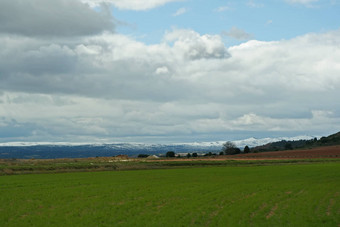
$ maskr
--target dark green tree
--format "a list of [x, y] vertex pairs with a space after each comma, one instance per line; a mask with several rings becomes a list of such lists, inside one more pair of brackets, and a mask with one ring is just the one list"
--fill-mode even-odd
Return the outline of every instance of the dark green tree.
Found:
[[292, 150], [293, 148], [291, 143], [287, 143], [286, 145], [285, 143], [285, 150]]
[[146, 158], [150, 155], [144, 154], [140, 154], [139, 153], [138, 158]]
[[187, 158], [190, 158], [191, 156], [191, 154], [189, 153], [187, 153]]
[[250, 148], [247, 146], [245, 146], [244, 149], [244, 153], [249, 153], [250, 152]]
[[175, 157], [175, 152], [173, 151], [169, 151], [166, 153], [166, 157]]
[[232, 142], [228, 141], [224, 143], [222, 149], [222, 150], [224, 153], [224, 154], [228, 155], [232, 155], [237, 154], [241, 152], [239, 148], [237, 148], [235, 144]]
[[193, 153], [192, 156], [193, 157], [198, 157], [198, 154], [197, 153]]

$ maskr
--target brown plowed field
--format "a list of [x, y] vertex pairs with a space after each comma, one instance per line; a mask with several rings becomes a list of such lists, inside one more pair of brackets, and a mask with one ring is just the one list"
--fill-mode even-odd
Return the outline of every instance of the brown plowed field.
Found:
[[314, 148], [310, 149], [292, 150], [281, 151], [269, 152], [253, 153], [234, 155], [233, 158], [241, 159], [245, 158], [246, 159], [250, 158], [251, 159], [299, 159], [320, 158], [340, 158], [340, 147], [339, 145], [337, 146], [330, 146]]

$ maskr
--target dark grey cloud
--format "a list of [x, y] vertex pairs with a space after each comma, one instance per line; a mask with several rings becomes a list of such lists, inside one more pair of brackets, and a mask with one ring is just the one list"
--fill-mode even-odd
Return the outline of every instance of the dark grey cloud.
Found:
[[71, 72], [74, 67], [76, 59], [76, 56], [74, 52], [66, 46], [62, 46], [54, 44], [50, 45], [41, 47], [37, 50], [28, 51], [21, 56], [18, 56], [21, 61], [20, 71], [23, 72], [35, 75], [39, 75], [47, 73], [54, 73], [52, 74], [61, 73], [67, 73]]
[[114, 27], [113, 18], [104, 6], [100, 12], [93, 10], [86, 4], [73, 0], [0, 0], [0, 33], [19, 34], [17, 35], [32, 36], [54, 37], [67, 36], [80, 36], [97, 34], [107, 30], [113, 31]]

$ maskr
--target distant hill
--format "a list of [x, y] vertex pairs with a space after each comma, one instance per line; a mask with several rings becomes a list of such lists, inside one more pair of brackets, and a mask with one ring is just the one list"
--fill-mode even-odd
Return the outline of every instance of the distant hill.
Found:
[[282, 141], [268, 143], [264, 145], [258, 146], [251, 148], [251, 152], [255, 153], [258, 152], [280, 151], [284, 150], [288, 150], [306, 148], [312, 148], [326, 146], [340, 145], [340, 132], [339, 132], [337, 133], [336, 133], [326, 137], [322, 137], [319, 139], [316, 138], [308, 140], [302, 139], [304, 140], [296, 140], [292, 141], [286, 140], [280, 140]]
[[339, 145], [340, 143], [340, 132], [333, 134], [327, 137], [321, 137], [320, 140], [317, 141], [316, 145], [322, 146], [327, 145], [325, 146], [334, 145]]
[[156, 155], [160, 155], [164, 154], [168, 151], [174, 151], [177, 153], [181, 152], [186, 153], [195, 151], [200, 153], [213, 152], [219, 152], [221, 146], [215, 144], [202, 146], [198, 144], [199, 145], [174, 144], [176, 145], [147, 144], [121, 143], [116, 143], [114, 144], [104, 144], [98, 145], [94, 144], [84, 145], [54, 145], [12, 146], [0, 146], [0, 159], [7, 159], [11, 158], [24, 159], [44, 159], [67, 158], [83, 158], [100, 156], [98, 157], [110, 157], [124, 154], [132, 157], [136, 157], [140, 154]]
[[[0, 159], [8, 159], [12, 158], [23, 159], [32, 159], [30, 158], [41, 159], [68, 158], [83, 158], [100, 156], [98, 157], [110, 157], [122, 154], [132, 157], [136, 157], [140, 154], [155, 155], [163, 155], [169, 151], [173, 151], [177, 153], [192, 153], [194, 152], [203, 154], [208, 152], [219, 153], [225, 141], [216, 141], [214, 142], [197, 142], [189, 143], [167, 144], [156, 144], [134, 143], [123, 143], [101, 144], [88, 144], [60, 142], [55, 143], [41, 142], [16, 142], [0, 143]], [[247, 139], [234, 141], [236, 146], [242, 149], [247, 145], [251, 147], [275, 141], [281, 140], [284, 138], [264, 138], [260, 139], [254, 138], [249, 138]], [[312, 137], [304, 136], [300, 136], [289, 139], [296, 140], [301, 138], [305, 139], [309, 139]]]
[[[0, 159], [8, 159], [12, 158], [23, 159], [33, 159], [75, 158], [100, 157], [110, 157], [123, 154], [132, 157], [136, 157], [140, 154], [155, 155], [163, 155], [168, 151], [173, 151], [176, 153], [191, 153], [195, 152], [203, 154], [208, 152], [219, 153], [225, 141], [218, 141], [216, 142], [201, 142], [177, 144], [155, 144], [133, 143], [94, 144], [83, 144], [61, 143], [52, 144], [42, 143], [17, 142], [0, 144]], [[334, 145], [340, 144], [340, 132], [338, 133], [327, 137], [323, 137], [318, 140], [308, 136], [301, 136], [292, 138], [264, 138], [260, 139], [254, 138], [250, 138], [242, 140], [233, 141], [238, 148], [243, 149], [247, 145], [250, 147], [252, 152], [276, 151], [282, 150], [311, 147]], [[257, 146], [264, 143], [266, 145]]]

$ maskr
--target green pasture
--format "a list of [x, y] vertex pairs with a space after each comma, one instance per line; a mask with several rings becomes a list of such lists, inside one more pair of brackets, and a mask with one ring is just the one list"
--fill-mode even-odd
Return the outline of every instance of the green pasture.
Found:
[[0, 226], [224, 226], [333, 226], [338, 227], [340, 223], [340, 163], [327, 163], [260, 166], [245, 166], [213, 167], [170, 169], [71, 173], [18, 175], [0, 176]]

